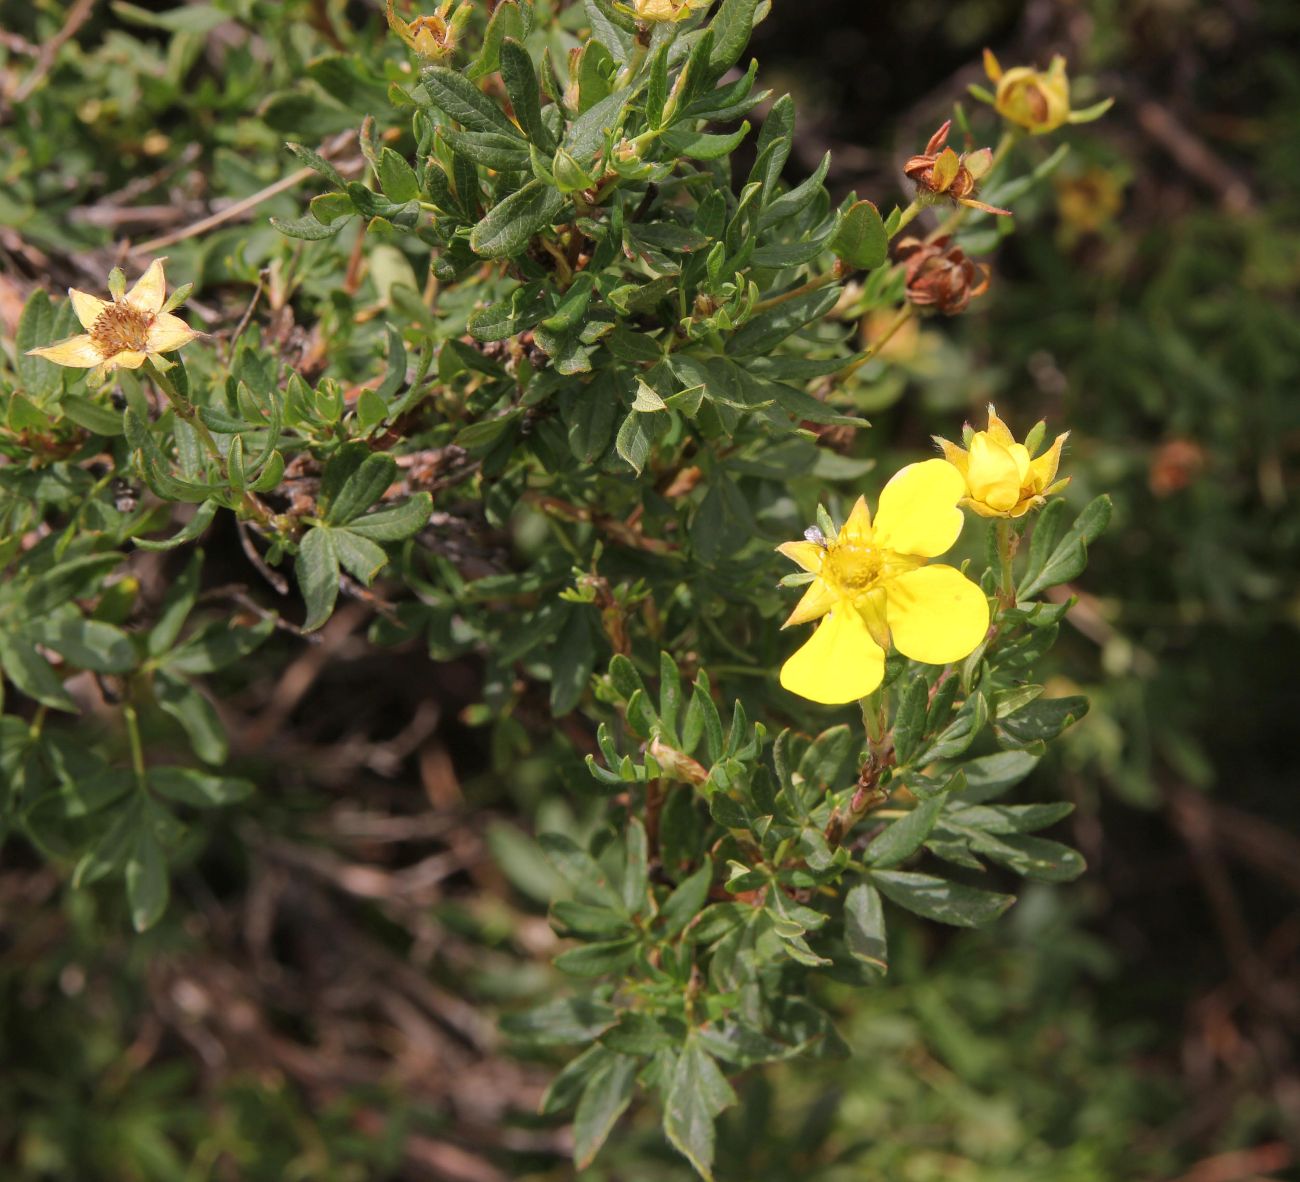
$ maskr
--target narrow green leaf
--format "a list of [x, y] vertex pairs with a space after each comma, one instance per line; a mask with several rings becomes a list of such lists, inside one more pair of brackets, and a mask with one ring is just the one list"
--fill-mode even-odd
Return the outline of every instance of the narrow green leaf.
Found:
[[432, 495], [422, 491], [398, 505], [356, 518], [349, 522], [347, 528], [350, 533], [379, 542], [401, 541], [419, 532], [428, 522], [432, 509]]
[[470, 247], [480, 256], [490, 258], [508, 257], [521, 253], [536, 234], [553, 223], [566, 202], [562, 193], [538, 180], [534, 179], [493, 207], [471, 232]]
[[434, 105], [469, 130], [482, 132], [499, 131], [513, 136], [522, 141], [522, 135], [497, 104], [460, 73], [447, 67], [431, 66], [422, 71], [423, 84]]
[[600, 1069], [589, 1078], [579, 1100], [574, 1121], [574, 1162], [579, 1170], [589, 1166], [608, 1136], [618, 1118], [627, 1108], [632, 1098], [639, 1064], [636, 1057], [614, 1053]]
[[126, 866], [126, 887], [133, 925], [137, 932], [142, 932], [153, 926], [161, 917], [166, 908], [169, 895], [169, 883], [165, 858], [160, 844], [147, 825], [142, 825], [136, 831], [134, 845]]
[[181, 767], [164, 766], [149, 768], [148, 783], [151, 790], [170, 800], [193, 807], [205, 809], [223, 807], [243, 801], [253, 794], [254, 785], [246, 779], [212, 775]]
[[880, 893], [870, 883], [858, 883], [851, 888], [845, 898], [844, 915], [846, 947], [852, 956], [884, 973], [888, 968], [887, 936]]
[[869, 880], [892, 902], [925, 918], [958, 927], [976, 927], [988, 923], [1002, 915], [1016, 901], [1013, 896], [970, 887], [927, 874], [890, 870], [872, 870]]
[[197, 756], [206, 763], [216, 765], [224, 763], [228, 755], [228, 742], [224, 728], [214, 707], [198, 689], [187, 683], [160, 670], [155, 674], [153, 686], [155, 698], [160, 708], [175, 719], [184, 729]]
[[300, 543], [295, 569], [298, 584], [307, 608], [307, 615], [303, 626], [306, 631], [312, 631], [322, 626], [331, 616], [338, 594], [340, 573], [339, 560], [329, 529], [313, 528], [307, 531]]
[[714, 1059], [701, 1047], [697, 1036], [689, 1036], [674, 1068], [664, 1108], [663, 1127], [668, 1140], [683, 1154], [706, 1182], [712, 1182], [712, 1168], [715, 1149], [715, 1119], [725, 1109], [736, 1102], [736, 1096]]

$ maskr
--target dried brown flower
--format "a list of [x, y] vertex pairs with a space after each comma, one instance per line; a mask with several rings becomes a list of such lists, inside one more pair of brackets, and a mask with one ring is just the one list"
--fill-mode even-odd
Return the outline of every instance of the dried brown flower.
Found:
[[989, 172], [993, 162], [993, 152], [987, 148], [960, 155], [946, 145], [952, 121], [948, 119], [931, 137], [923, 154], [912, 157], [904, 166], [904, 174], [918, 185], [918, 193], [939, 197], [946, 196], [957, 204], [1000, 216], [1010, 216], [1011, 211], [992, 206], [974, 199], [979, 182]]
[[989, 286], [990, 278], [988, 266], [971, 261], [961, 248], [953, 244], [950, 236], [945, 235], [931, 242], [912, 237], [905, 238], [898, 244], [896, 256], [905, 266], [905, 280], [907, 297], [914, 305], [933, 308], [946, 315], [954, 315], [964, 311], [971, 299], [984, 293]]

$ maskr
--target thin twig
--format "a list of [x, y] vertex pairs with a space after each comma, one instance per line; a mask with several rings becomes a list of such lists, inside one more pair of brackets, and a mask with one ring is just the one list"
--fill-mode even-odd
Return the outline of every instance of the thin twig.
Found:
[[11, 96], [0, 104], [0, 118], [6, 115], [30, 96], [53, 67], [59, 51], [68, 40], [72, 38], [90, 16], [97, 0], [77, 0], [58, 33], [42, 46], [36, 63]]
[[[296, 186], [314, 174], [314, 169], [303, 167], [226, 208], [182, 229], [131, 247], [129, 252], [134, 255], [148, 255], [179, 242], [201, 234], [247, 213], [271, 198]], [[341, 152], [356, 139], [356, 131], [345, 131], [324, 145], [319, 154], [326, 159]]]

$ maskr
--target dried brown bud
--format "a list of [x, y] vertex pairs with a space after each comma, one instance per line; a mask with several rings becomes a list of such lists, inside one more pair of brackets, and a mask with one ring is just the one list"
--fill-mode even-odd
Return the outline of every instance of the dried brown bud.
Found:
[[914, 305], [933, 308], [946, 315], [954, 315], [964, 311], [970, 300], [986, 292], [990, 281], [988, 266], [971, 261], [961, 248], [953, 244], [950, 236], [946, 235], [929, 242], [910, 236], [898, 244], [896, 258], [905, 265], [905, 280], [907, 297]]
[[918, 193], [938, 197], [946, 196], [955, 203], [996, 215], [1009, 216], [1011, 211], [995, 207], [974, 199], [979, 182], [989, 171], [993, 163], [992, 151], [987, 148], [971, 153], [958, 154], [946, 144], [951, 125], [949, 119], [936, 131], [927, 144], [924, 153], [910, 158], [904, 166], [904, 174], [918, 185]]

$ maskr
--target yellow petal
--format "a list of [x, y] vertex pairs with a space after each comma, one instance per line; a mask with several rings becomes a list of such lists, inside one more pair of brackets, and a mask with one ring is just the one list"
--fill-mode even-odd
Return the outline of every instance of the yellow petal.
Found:
[[1023, 488], [1031, 469], [1031, 460], [1028, 452], [1024, 445], [1020, 443], [1013, 442], [1005, 448], [1015, 462], [1019, 479]]
[[28, 350], [29, 354], [42, 357], [58, 365], [77, 368], [89, 368], [99, 365], [105, 358], [89, 334], [81, 334], [50, 346]]
[[983, 62], [987, 77], [996, 84], [1002, 76], [1003, 71], [996, 57], [990, 49], [985, 48], [983, 52]]
[[102, 312], [108, 305], [107, 301], [76, 289], [69, 289], [68, 294], [74, 310], [80, 322], [85, 329], [91, 329]]
[[966, 482], [973, 500], [980, 501], [998, 511], [1009, 511], [1020, 499], [1020, 471], [1015, 459], [1008, 449], [992, 439], [984, 432], [978, 432], [972, 437]]
[[1008, 447], [1015, 442], [1014, 436], [1002, 419], [997, 414], [994, 406], [991, 402], [988, 406], [988, 420], [987, 433], [995, 442]]
[[839, 600], [839, 595], [823, 580], [815, 579], [807, 588], [803, 596], [788, 618], [782, 626], [787, 627], [812, 621], [821, 617], [831, 610]]
[[870, 511], [864, 497], [859, 496], [846, 520], [843, 524], [836, 539], [838, 543], [848, 542], [865, 543], [871, 540], [872, 532]]
[[159, 313], [165, 301], [165, 279], [163, 269], [164, 259], [160, 258], [152, 262], [138, 281], [124, 297], [124, 301], [141, 311], [152, 314]]
[[135, 369], [143, 365], [147, 355], [144, 351], [124, 350], [104, 359], [106, 370], [110, 370], [118, 368]]
[[884, 678], [884, 652], [872, 639], [860, 615], [845, 603], [823, 620], [809, 640], [787, 660], [781, 670], [780, 681], [787, 690], [813, 701], [825, 704], [841, 704], [854, 701], [874, 691]]
[[1049, 449], [1031, 463], [1031, 470], [1033, 477], [1033, 487], [1040, 492], [1044, 490], [1055, 481], [1063, 446], [1070, 433], [1066, 432], [1057, 437]]
[[825, 555], [825, 549], [821, 546], [809, 541], [791, 541], [783, 543], [776, 548], [779, 553], [794, 562], [804, 570], [815, 574], [819, 572]]
[[945, 461], [954, 466], [965, 478], [968, 466], [968, 456], [966, 450], [941, 437], [933, 436], [934, 441], [942, 450]]
[[971, 653], [983, 639], [988, 629], [989, 613], [987, 600], [980, 588], [954, 567], [934, 563], [897, 576], [886, 585], [887, 615], [893, 641], [899, 652], [912, 659], [933, 664], [942, 664], [962, 659]]
[[960, 161], [957, 153], [949, 146], [936, 159], [932, 169], [931, 186], [936, 192], [944, 192], [949, 188], [956, 176], [960, 167]]
[[934, 459], [903, 467], [882, 490], [876, 521], [874, 540], [876, 546], [902, 554], [933, 557], [943, 553], [952, 546], [960, 534], [965, 519], [956, 505], [966, 491], [966, 483], [957, 469], [946, 460]]
[[179, 318], [169, 313], [163, 313], [156, 316], [147, 333], [147, 348], [149, 353], [167, 353], [180, 348], [194, 339], [200, 334]]

